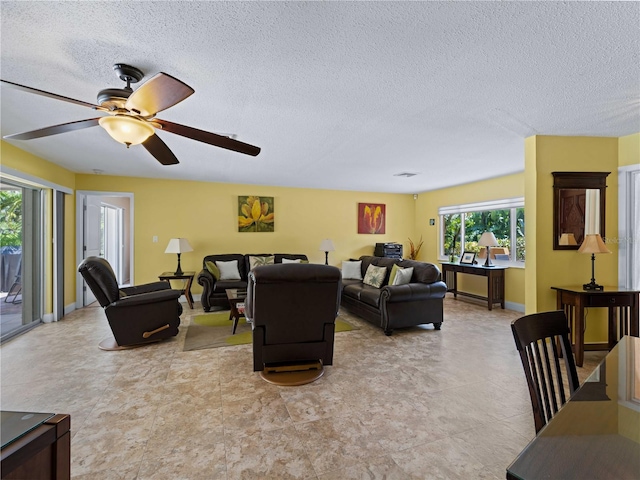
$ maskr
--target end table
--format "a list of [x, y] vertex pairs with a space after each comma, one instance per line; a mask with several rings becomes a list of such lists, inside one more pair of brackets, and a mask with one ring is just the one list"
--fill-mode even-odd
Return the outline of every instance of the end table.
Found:
[[158, 277], [162, 281], [167, 281], [170, 285], [172, 280], [183, 280], [183, 286], [179, 289], [186, 298], [189, 305], [192, 310], [193, 308], [193, 298], [191, 292], [191, 286], [195, 275], [195, 271], [184, 271], [181, 275], [177, 275], [173, 272], [164, 272]]

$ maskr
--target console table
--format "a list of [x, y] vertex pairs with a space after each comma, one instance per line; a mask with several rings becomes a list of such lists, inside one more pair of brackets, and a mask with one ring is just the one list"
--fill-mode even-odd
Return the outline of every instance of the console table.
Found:
[[[487, 300], [488, 306], [488, 310], [492, 310], [493, 304], [499, 303], [504, 310], [505, 306], [505, 270], [510, 267], [502, 266], [498, 266], [486, 267], [482, 265], [475, 265], [444, 262], [442, 266], [443, 279], [447, 286], [447, 291], [452, 292], [454, 296], [461, 295], [483, 300]], [[487, 277], [487, 285], [488, 292], [486, 297], [470, 293], [458, 291], [457, 273]]]
[[582, 286], [556, 287], [552, 285], [552, 289], [557, 291], [557, 310], [564, 310], [568, 320], [570, 329], [573, 334], [575, 362], [577, 366], [582, 366], [584, 358], [584, 329], [585, 309], [589, 307], [603, 307], [608, 308], [608, 349], [611, 350], [623, 335], [639, 337], [639, 305], [640, 291], [636, 290], [606, 286], [601, 291], [591, 290], [584, 290]]

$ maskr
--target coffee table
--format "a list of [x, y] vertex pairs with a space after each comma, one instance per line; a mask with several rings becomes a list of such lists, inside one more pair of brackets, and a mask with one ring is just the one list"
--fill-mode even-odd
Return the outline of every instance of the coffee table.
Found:
[[239, 319], [242, 317], [245, 317], [243, 309], [241, 313], [237, 307], [238, 303], [243, 303], [245, 300], [248, 292], [244, 289], [226, 289], [226, 294], [229, 301], [230, 307], [230, 311], [229, 320], [233, 320], [232, 334], [235, 334]]

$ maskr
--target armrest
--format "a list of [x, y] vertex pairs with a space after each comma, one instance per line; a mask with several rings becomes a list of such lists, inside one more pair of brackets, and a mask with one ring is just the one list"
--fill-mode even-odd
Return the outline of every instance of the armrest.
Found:
[[214, 285], [216, 281], [215, 277], [206, 269], [204, 269], [198, 274], [197, 279], [197, 281], [200, 285], [204, 287], [209, 286], [210, 290], [212, 290]]
[[382, 288], [381, 296], [388, 303], [423, 300], [435, 298], [444, 298], [447, 288], [445, 282], [435, 282], [430, 284], [418, 283], [412, 283], [404, 285], [396, 285], [392, 286], [388, 285]]
[[169, 283], [164, 281], [158, 281], [156, 282], [129, 287], [122, 287], [119, 289], [127, 295], [137, 295], [156, 291], [169, 289], [171, 288]]
[[177, 301], [181, 294], [180, 290], [165, 289], [146, 293], [124, 297], [110, 304], [109, 307], [127, 307], [173, 300]]

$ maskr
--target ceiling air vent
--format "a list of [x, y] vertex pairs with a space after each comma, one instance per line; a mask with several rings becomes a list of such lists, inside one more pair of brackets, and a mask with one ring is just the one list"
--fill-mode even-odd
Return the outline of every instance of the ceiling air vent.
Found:
[[393, 176], [400, 177], [405, 177], [407, 178], [412, 177], [418, 175], [418, 173], [404, 172], [400, 173], [398, 173], [393, 175]]

